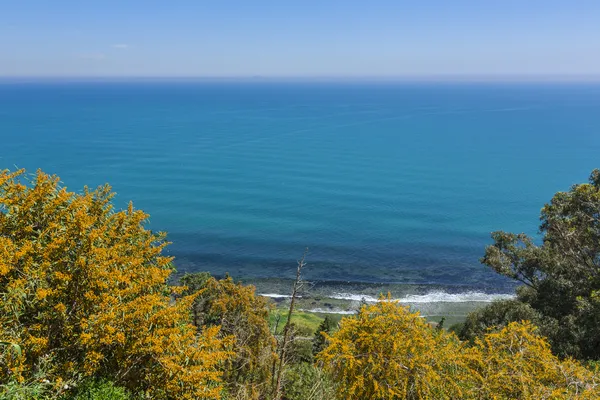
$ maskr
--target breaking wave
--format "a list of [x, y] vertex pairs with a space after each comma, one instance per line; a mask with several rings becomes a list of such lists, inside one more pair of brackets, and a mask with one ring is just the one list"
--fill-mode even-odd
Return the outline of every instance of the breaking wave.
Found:
[[[515, 297], [514, 294], [493, 294], [480, 292], [449, 293], [441, 291], [437, 291], [419, 295], [408, 295], [395, 299], [402, 303], [440, 303], [444, 302], [451, 303], [478, 302], [490, 302], [497, 300], [511, 299]], [[341, 293], [337, 293], [327, 297], [340, 300], [361, 301], [371, 302], [373, 303], [379, 301], [376, 297], [357, 294]]]

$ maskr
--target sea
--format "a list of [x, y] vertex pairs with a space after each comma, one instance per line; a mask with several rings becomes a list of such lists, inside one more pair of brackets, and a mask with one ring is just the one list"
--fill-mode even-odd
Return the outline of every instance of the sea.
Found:
[[586, 181], [592, 169], [600, 167], [600, 83], [411, 82], [238, 80], [2, 80], [0, 84], [0, 169], [26, 168], [32, 174], [38, 169], [60, 176], [64, 186], [75, 192], [109, 182], [116, 194], [116, 208], [124, 208], [129, 201], [149, 214], [148, 229], [168, 232], [168, 254], [174, 256], [178, 273], [208, 271], [219, 277], [227, 273], [242, 281], [258, 282], [261, 291], [277, 295], [282, 284], [295, 277], [297, 262], [307, 249], [303, 278], [339, 297], [351, 298], [371, 287], [373, 293], [386, 285], [406, 289], [406, 296], [424, 296], [422, 300], [492, 299], [513, 293], [515, 285], [479, 263], [494, 230], [525, 232], [539, 239], [539, 211], [555, 192], [568, 190], [572, 184]]

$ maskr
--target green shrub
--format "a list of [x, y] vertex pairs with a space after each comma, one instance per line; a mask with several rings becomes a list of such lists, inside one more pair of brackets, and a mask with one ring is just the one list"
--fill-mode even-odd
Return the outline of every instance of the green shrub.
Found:
[[76, 395], [71, 399], [76, 400], [131, 400], [133, 398], [128, 391], [121, 387], [115, 386], [113, 382], [102, 380], [94, 380], [92, 381], [88, 381], [81, 385]]
[[284, 386], [284, 399], [289, 400], [332, 400], [336, 398], [334, 384], [323, 370], [309, 363], [292, 364], [286, 372]]
[[0, 398], [4, 400], [18, 400], [41, 399], [49, 398], [49, 392], [48, 385], [42, 382], [17, 383], [16, 381], [12, 381], [0, 386]]

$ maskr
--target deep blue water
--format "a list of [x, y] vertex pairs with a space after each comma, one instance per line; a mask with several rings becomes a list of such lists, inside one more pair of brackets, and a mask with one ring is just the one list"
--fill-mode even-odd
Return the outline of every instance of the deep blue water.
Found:
[[556, 191], [568, 189], [571, 184], [585, 181], [593, 167], [600, 167], [600, 85], [582, 84], [467, 84], [194, 82], [82, 83], [0, 83], [0, 168], [26, 167], [31, 172], [38, 168], [59, 175], [71, 191], [108, 182], [118, 194], [116, 202], [122, 208], [129, 200], [151, 215], [150, 228], [167, 231], [173, 244], [169, 248], [179, 270], [206, 270], [248, 277], [290, 277], [305, 247], [309, 247], [307, 278], [367, 282], [394, 282], [501, 287], [503, 282], [477, 262], [494, 229], [536, 234], [540, 208]]

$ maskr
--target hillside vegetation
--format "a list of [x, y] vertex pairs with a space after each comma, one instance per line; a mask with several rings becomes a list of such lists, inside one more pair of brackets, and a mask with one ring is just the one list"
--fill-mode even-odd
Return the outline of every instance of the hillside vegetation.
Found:
[[344, 317], [338, 322], [326, 317], [315, 330], [316, 320], [288, 316], [265, 299], [255, 294], [254, 287], [235, 282], [230, 276], [219, 280], [206, 273], [184, 275], [176, 286], [169, 283], [175, 270], [172, 258], [165, 256], [166, 236], [144, 228], [149, 216], [131, 205], [125, 210], [114, 210], [110, 186], [74, 193], [61, 186], [58, 177], [39, 172], [31, 178], [22, 171], [1, 171], [0, 180], [0, 399], [471, 399], [600, 399], [600, 374], [596, 366], [600, 353], [600, 172], [594, 170], [588, 184], [574, 185], [569, 192], [558, 193], [542, 211], [543, 242], [537, 246], [530, 237], [500, 232], [493, 234], [494, 244], [487, 248], [482, 262], [502, 274], [524, 283], [516, 300], [496, 303], [469, 316], [466, 323], [448, 331], [428, 324], [421, 316], [387, 297], [374, 304], [364, 304], [356, 315]]

